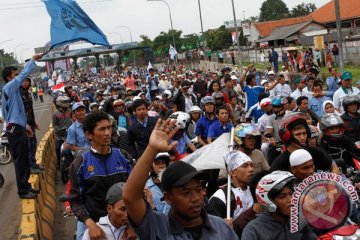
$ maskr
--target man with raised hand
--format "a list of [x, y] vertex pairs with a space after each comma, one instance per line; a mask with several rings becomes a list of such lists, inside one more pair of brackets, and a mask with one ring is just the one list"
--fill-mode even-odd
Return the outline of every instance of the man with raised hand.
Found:
[[207, 173], [198, 171], [193, 167], [185, 162], [179, 161], [172, 164], [165, 170], [162, 176], [162, 187], [164, 191], [164, 199], [172, 207], [167, 215], [154, 211], [150, 207], [144, 198], [144, 187], [150, 171], [153, 162], [156, 156], [160, 152], [167, 152], [175, 147], [176, 142], [168, 143], [177, 130], [174, 126], [175, 121], [171, 122], [169, 119], [160, 126], [161, 120], [158, 121], [151, 135], [148, 146], [143, 154], [139, 159], [128, 180], [124, 189], [123, 198], [128, 211], [129, 220], [139, 238], [142, 239], [211, 239], [239, 239], [233, 231], [225, 222], [224, 220], [214, 216], [208, 215], [203, 208], [204, 202], [204, 194], [202, 185], [202, 181], [207, 179]]
[[8, 66], [3, 69], [2, 76], [5, 82], [2, 93], [2, 114], [4, 117], [7, 124], [6, 127], [6, 132], [9, 142], [9, 146], [13, 155], [15, 168], [16, 179], [19, 197], [22, 199], [35, 199], [39, 191], [32, 188], [28, 180], [30, 176], [29, 154], [28, 143], [28, 137], [33, 135], [31, 128], [27, 123], [26, 113], [20, 92], [20, 87], [22, 83], [29, 75], [36, 66], [35, 61], [38, 61], [42, 56], [42, 54], [37, 54], [32, 56], [31, 60], [26, 63], [20, 74], [17, 68], [13, 66]]

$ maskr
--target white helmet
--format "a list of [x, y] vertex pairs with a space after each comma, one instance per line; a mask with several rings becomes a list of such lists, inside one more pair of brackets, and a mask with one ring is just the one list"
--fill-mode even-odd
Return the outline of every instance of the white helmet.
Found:
[[167, 95], [167, 99], [168, 97], [170, 99], [172, 96], [172, 92], [169, 90], [165, 90], [163, 93], [163, 95]]
[[275, 212], [277, 208], [276, 204], [274, 203], [274, 199], [280, 192], [283, 187], [295, 179], [294, 175], [289, 172], [285, 171], [275, 171], [267, 175], [262, 178], [261, 179], [257, 185], [256, 190], [256, 197], [259, 203], [265, 207], [269, 212]]
[[142, 98], [138, 96], [134, 96], [132, 100], [135, 101], [140, 99]]
[[174, 125], [180, 129], [185, 129], [190, 120], [190, 115], [184, 112], [178, 111], [174, 113], [173, 113], [168, 117], [171, 119], [176, 119], [176, 124]]
[[199, 107], [195, 105], [196, 106], [192, 106], [190, 109], [189, 113], [197, 112], [202, 113], [202, 111]]

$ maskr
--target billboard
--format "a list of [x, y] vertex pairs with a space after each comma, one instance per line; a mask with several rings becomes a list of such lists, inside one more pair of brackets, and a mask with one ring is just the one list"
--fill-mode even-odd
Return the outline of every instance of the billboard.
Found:
[[[227, 20], [229, 21], [224, 21], [225, 28], [229, 29], [234, 28], [235, 28], [235, 25], [233, 20]], [[241, 25], [241, 22], [243, 22], [239, 19], [237, 20], [236, 21], [238, 27], [242, 26]]]
[[241, 27], [242, 25], [243, 35], [244, 36], [250, 36], [250, 22], [242, 22]]

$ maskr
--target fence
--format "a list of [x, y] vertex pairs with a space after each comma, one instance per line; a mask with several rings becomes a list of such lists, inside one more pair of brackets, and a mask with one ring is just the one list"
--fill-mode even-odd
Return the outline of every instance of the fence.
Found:
[[54, 229], [56, 205], [55, 189], [56, 177], [56, 165], [55, 142], [54, 130], [50, 127], [41, 140], [37, 148], [36, 157], [37, 163], [45, 166], [46, 170], [38, 175], [31, 175], [29, 181], [35, 189], [40, 189], [41, 192], [36, 199], [26, 200], [22, 200], [22, 218], [19, 231], [19, 240], [52, 240], [54, 236], [53, 228]]

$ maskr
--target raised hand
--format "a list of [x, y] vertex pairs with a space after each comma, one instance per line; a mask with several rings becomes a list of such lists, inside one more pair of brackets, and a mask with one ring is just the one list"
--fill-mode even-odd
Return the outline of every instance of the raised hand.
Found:
[[178, 128], [174, 128], [174, 126], [176, 122], [176, 120], [167, 119], [164, 123], [161, 124], [161, 120], [160, 118], [157, 122], [155, 127], [150, 137], [148, 145], [160, 152], [167, 152], [173, 149], [177, 143], [176, 141], [169, 144], [170, 139], [173, 137], [176, 132], [177, 132]]

